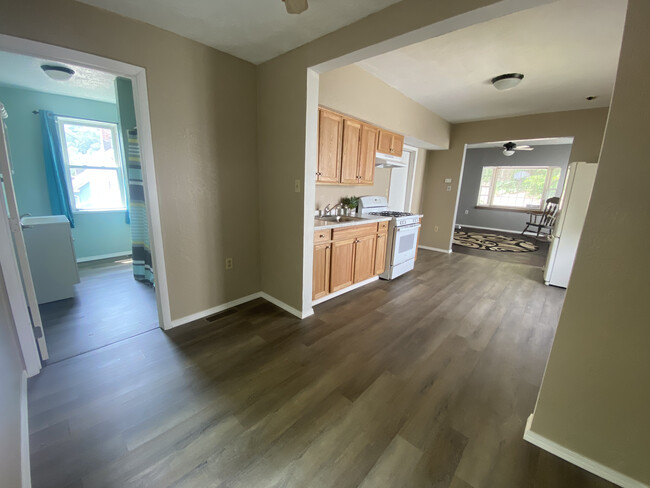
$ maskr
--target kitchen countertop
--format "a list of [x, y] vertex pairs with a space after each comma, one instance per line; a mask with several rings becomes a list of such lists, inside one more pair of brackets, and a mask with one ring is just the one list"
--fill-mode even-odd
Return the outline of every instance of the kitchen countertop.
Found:
[[317, 217], [315, 217], [314, 231], [321, 230], [337, 228], [381, 222], [385, 221], [389, 221], [393, 218], [391, 217], [373, 216], [371, 217], [362, 217], [357, 220], [348, 222], [333, 222], [320, 219]]

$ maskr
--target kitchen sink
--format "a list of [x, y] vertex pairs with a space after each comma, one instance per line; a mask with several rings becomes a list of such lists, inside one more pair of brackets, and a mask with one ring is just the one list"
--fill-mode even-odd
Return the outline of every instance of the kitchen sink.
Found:
[[348, 222], [359, 221], [364, 220], [364, 219], [360, 217], [344, 216], [337, 215], [335, 216], [327, 216], [317, 217], [318, 220], [321, 220], [329, 222]]

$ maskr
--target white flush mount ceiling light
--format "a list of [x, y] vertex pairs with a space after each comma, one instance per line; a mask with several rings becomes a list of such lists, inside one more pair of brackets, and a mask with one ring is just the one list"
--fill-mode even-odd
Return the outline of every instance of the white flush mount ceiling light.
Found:
[[308, 0], [284, 0], [286, 9], [289, 14], [299, 14], [308, 9]]
[[70, 68], [64, 66], [54, 65], [47, 65], [43, 64], [45, 65], [41, 65], [41, 68], [51, 79], [59, 81], [66, 81], [70, 79], [76, 72]]
[[513, 88], [519, 84], [524, 77], [524, 75], [520, 73], [506, 73], [492, 78], [491, 82], [494, 87], [499, 90], [507, 90]]

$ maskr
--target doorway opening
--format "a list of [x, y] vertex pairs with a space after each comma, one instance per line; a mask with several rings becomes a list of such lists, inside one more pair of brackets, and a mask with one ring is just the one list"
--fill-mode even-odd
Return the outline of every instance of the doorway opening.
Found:
[[[0, 100], [3, 108], [2, 145], [3, 201], [15, 252], [13, 256], [25, 294], [22, 301], [28, 310], [29, 323], [16, 323], [30, 376], [39, 371], [41, 361], [48, 365], [168, 325], [169, 311], [161, 249], [160, 223], [151, 155], [150, 129], [143, 86], [144, 70], [76, 52], [2, 36], [0, 47], [0, 61], [15, 68], [0, 76]], [[38, 346], [38, 355], [29, 345], [27, 329]]]
[[[559, 207], [555, 202], [560, 200], [565, 184], [573, 141], [573, 137], [528, 140], [500, 141], [466, 145], [460, 179], [451, 246], [453, 252], [501, 261], [543, 268], [547, 260], [551, 236]], [[526, 225], [531, 222], [540, 222], [541, 226]]]

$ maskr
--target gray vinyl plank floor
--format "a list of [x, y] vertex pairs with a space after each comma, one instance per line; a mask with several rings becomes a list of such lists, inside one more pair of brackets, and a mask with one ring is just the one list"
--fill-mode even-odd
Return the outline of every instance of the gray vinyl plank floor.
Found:
[[75, 297], [39, 305], [49, 356], [48, 365], [113, 343], [158, 327], [158, 315], [154, 288], [133, 279], [130, 258], [123, 258], [78, 264], [80, 283], [75, 285]]
[[49, 366], [29, 381], [29, 422], [33, 487], [180, 487], [255, 488], [269, 487], [404, 488], [433, 487], [470, 488], [613, 488], [611, 484], [522, 440], [526, 419], [533, 409], [564, 298], [564, 290], [543, 286], [538, 268], [460, 254], [445, 254], [421, 250], [415, 270], [391, 282], [378, 281], [315, 307], [315, 315], [302, 321], [260, 298], [212, 320], [202, 320], [166, 332], [156, 329]]

